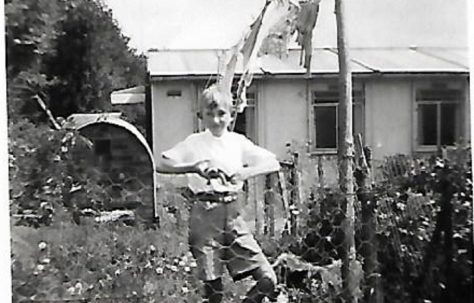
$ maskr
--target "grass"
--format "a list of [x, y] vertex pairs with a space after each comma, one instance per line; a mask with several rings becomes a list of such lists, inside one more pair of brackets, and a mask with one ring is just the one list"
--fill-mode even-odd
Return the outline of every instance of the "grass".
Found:
[[[91, 220], [80, 225], [63, 221], [54, 223], [52, 226], [36, 228], [20, 226], [11, 226], [12, 245], [12, 268], [13, 302], [47, 302], [51, 301], [88, 302], [200, 302], [201, 283], [195, 278], [196, 264], [188, 249], [187, 238], [187, 222], [181, 218], [187, 214], [180, 212], [178, 221], [172, 214], [164, 216], [159, 229], [146, 229], [141, 225], [129, 226], [119, 223], [100, 224]], [[224, 280], [226, 285], [225, 300], [233, 303], [243, 296], [252, 282], [248, 279], [233, 284], [227, 275]]]

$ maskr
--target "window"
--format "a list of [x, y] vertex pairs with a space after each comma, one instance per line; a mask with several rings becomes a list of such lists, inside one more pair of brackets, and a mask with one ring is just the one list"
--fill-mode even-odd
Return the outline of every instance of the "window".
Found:
[[[327, 90], [319, 90], [313, 91], [312, 99], [314, 126], [314, 147], [318, 150], [333, 150], [337, 148], [338, 135], [337, 131], [338, 127], [338, 115], [339, 97], [338, 86], [328, 86]], [[363, 114], [364, 94], [362, 89], [353, 90], [353, 130], [355, 134], [362, 133], [364, 127]]]
[[461, 120], [460, 105], [462, 98], [462, 91], [454, 89], [450, 89], [443, 85], [439, 85], [442, 86], [437, 88], [421, 89], [417, 90], [416, 94], [417, 116], [417, 134], [418, 146], [443, 146], [454, 145], [455, 141], [459, 138], [461, 130]]
[[176, 98], [180, 98], [182, 95], [182, 91], [178, 89], [171, 89], [167, 91], [167, 97]]
[[236, 119], [234, 131], [244, 135], [255, 143], [257, 143], [256, 121], [256, 117], [257, 113], [256, 108], [257, 96], [255, 87], [250, 87], [247, 92], [246, 96], [247, 98], [247, 105], [245, 109], [242, 113], [238, 113]]

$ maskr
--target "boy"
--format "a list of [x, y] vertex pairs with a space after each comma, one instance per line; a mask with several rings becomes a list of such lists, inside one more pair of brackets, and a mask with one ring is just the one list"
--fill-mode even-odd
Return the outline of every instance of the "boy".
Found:
[[279, 164], [274, 154], [254, 144], [244, 136], [227, 130], [231, 119], [232, 99], [229, 93], [223, 92], [217, 85], [213, 85], [202, 92], [198, 116], [207, 130], [192, 135], [163, 153], [157, 167], [157, 173], [188, 173], [189, 201], [193, 203], [190, 215], [189, 242], [191, 251], [198, 264], [198, 276], [204, 283], [204, 301], [211, 303], [221, 302], [223, 295], [222, 275], [225, 266], [235, 281], [251, 275], [256, 280], [256, 284], [247, 294], [244, 303], [260, 303], [265, 296], [274, 299], [274, 290], [277, 282], [275, 273], [259, 246], [246, 226], [241, 214], [242, 207], [239, 195], [245, 180], [253, 176], [279, 171]]

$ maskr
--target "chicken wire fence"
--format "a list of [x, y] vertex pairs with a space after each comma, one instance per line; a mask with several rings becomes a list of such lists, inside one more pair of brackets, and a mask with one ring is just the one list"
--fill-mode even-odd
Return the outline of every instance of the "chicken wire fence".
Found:
[[[442, 302], [454, 292], [466, 292], [472, 284], [472, 274], [468, 266], [472, 256], [472, 221], [468, 213], [472, 208], [469, 185], [464, 192], [451, 188], [442, 188], [430, 169], [440, 163], [423, 162], [400, 156], [372, 163], [370, 187], [364, 191], [357, 187], [354, 204], [355, 218], [346, 218], [348, 198], [336, 189], [337, 161], [333, 156], [284, 162], [280, 172], [254, 178], [248, 181], [236, 207], [226, 207], [219, 210], [228, 213], [205, 218], [194, 226], [203, 228], [200, 232], [213, 234], [212, 243], [214, 258], [207, 263], [222, 257], [224, 266], [231, 264], [230, 272], [237, 271], [241, 261], [254, 257], [252, 244], [238, 236], [246, 228], [217, 221], [223, 217], [232, 218], [232, 212], [241, 212], [241, 218], [252, 234], [276, 273], [278, 284], [275, 299], [280, 302], [347, 302], [348, 291], [358, 302]], [[73, 177], [67, 174], [60, 176], [62, 186], [48, 193], [48, 197], [56, 197], [64, 207], [58, 207], [44, 197], [34, 212], [12, 213], [12, 261], [13, 297], [15, 302], [202, 302], [203, 285], [197, 277], [200, 273], [199, 252], [190, 253], [189, 221], [193, 205], [185, 196], [177, 178], [166, 179], [155, 192], [148, 173], [140, 169], [133, 171], [102, 170], [97, 167], [89, 167]], [[224, 270], [222, 296], [224, 302], [242, 301], [254, 282], [247, 278], [233, 283], [228, 273]], [[344, 262], [351, 253], [347, 243], [347, 236], [353, 237], [355, 258], [349, 265], [350, 277], [344, 275]], [[456, 269], [464, 272], [456, 281], [449, 278]], [[216, 211], [214, 203], [207, 203], [206, 211]]]

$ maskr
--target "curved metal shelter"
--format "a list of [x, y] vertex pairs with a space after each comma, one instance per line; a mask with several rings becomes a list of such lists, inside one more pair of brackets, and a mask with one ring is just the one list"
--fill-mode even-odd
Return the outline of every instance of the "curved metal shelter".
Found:
[[156, 176], [154, 172], [155, 163], [152, 151], [145, 138], [135, 126], [128, 122], [120, 118], [121, 113], [97, 113], [92, 114], [74, 114], [68, 117], [64, 123], [63, 127], [67, 129], [74, 129], [80, 131], [96, 126], [112, 126], [120, 129], [135, 138], [146, 154], [149, 161], [149, 165], [151, 166], [152, 174], [153, 206], [154, 216], [157, 217], [156, 182]]

